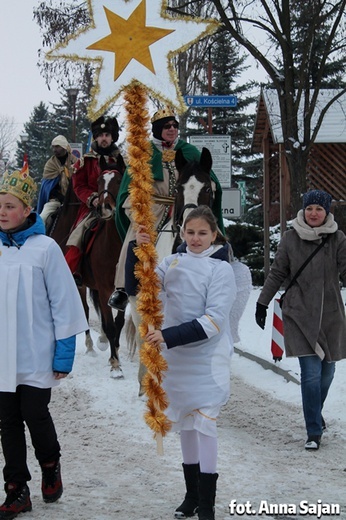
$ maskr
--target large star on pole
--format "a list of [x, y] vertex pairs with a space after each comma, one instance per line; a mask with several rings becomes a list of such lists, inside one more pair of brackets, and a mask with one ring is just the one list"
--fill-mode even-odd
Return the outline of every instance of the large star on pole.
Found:
[[77, 61], [92, 61], [96, 66], [96, 74], [89, 113], [91, 119], [99, 116], [131, 85], [140, 83], [155, 97], [167, 104], [175, 106], [178, 112], [184, 112], [186, 108], [172, 63], [172, 58], [180, 52], [184, 51], [194, 43], [217, 29], [218, 25], [217, 21], [176, 17], [172, 18], [167, 13], [167, 0], [87, 0], [91, 21], [89, 26], [70, 36], [68, 40], [46, 54], [48, 59], [61, 59]]
[[155, 71], [150, 52], [149, 46], [173, 31], [149, 26], [145, 26], [145, 1], [143, 0], [133, 12], [127, 20], [105, 8], [106, 16], [111, 30], [111, 34], [89, 46], [88, 49], [92, 49], [112, 52], [116, 55], [114, 71], [114, 81], [118, 78], [133, 58], [154, 73]]

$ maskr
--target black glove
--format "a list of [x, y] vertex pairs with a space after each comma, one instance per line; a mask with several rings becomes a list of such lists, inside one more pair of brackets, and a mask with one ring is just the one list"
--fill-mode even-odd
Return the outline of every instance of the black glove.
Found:
[[264, 305], [257, 302], [256, 307], [256, 311], [255, 316], [256, 322], [264, 331], [266, 319], [267, 313], [267, 309], [268, 307]]

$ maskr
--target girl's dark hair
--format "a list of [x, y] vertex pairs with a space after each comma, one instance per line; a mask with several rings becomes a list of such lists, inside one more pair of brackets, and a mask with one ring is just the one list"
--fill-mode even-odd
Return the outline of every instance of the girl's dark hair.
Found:
[[215, 216], [209, 206], [205, 205], [201, 205], [196, 208], [192, 210], [186, 217], [184, 221], [183, 228], [185, 230], [187, 223], [194, 219], [201, 219], [205, 220], [210, 227], [212, 232], [217, 232], [216, 238], [214, 242], [216, 244], [225, 244], [227, 241], [223, 234], [220, 231], [218, 227], [217, 220]]

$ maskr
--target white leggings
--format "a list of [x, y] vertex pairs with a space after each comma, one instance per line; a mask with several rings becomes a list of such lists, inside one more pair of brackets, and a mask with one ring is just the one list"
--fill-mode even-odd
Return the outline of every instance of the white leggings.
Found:
[[199, 462], [200, 466], [200, 471], [203, 473], [216, 473], [217, 465], [217, 453], [218, 443], [216, 437], [211, 437], [201, 433], [196, 430], [182, 430], [180, 433], [181, 446], [183, 459], [184, 464], [195, 464]]

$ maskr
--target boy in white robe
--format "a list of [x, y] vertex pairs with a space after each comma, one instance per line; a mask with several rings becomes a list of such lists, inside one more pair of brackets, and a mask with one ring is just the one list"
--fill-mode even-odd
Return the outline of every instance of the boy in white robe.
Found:
[[27, 170], [5, 173], [0, 186], [0, 293], [0, 424], [2, 449], [5, 462], [3, 472], [5, 484], [6, 500], [0, 507], [0, 519], [13, 519], [20, 513], [33, 509], [27, 483], [31, 478], [26, 459], [25, 424], [29, 430], [36, 457], [42, 469], [42, 494], [44, 502], [54, 502], [59, 499], [63, 491], [60, 469], [60, 447], [53, 421], [48, 408], [52, 387], [56, 385], [71, 372], [75, 353], [75, 336], [89, 328], [87, 323], [78, 290], [62, 253], [55, 241], [45, 236], [45, 227], [39, 215], [31, 211], [32, 200], [36, 190], [36, 185]]

